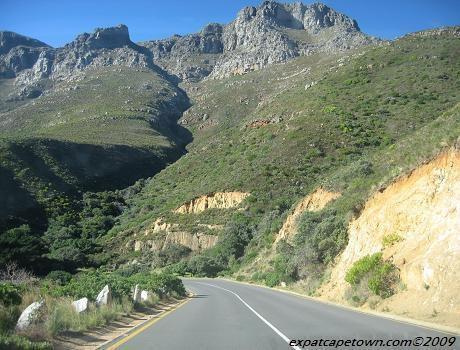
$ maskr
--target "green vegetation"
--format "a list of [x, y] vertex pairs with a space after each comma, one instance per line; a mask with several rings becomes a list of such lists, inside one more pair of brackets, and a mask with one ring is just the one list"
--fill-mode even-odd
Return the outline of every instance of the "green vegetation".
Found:
[[366, 256], [355, 262], [346, 274], [345, 279], [352, 287], [353, 297], [352, 295], [352, 300], [356, 302], [366, 302], [368, 295], [360, 295], [359, 290], [365, 285], [367, 285], [368, 290], [374, 294], [383, 298], [386, 298], [390, 296], [394, 293], [394, 286], [398, 279], [397, 268], [390, 262], [384, 261], [382, 257], [382, 253], [374, 253], [376, 254]]
[[[123, 205], [110, 213], [103, 207], [99, 213], [90, 206], [88, 196], [105, 196], [93, 193], [107, 190], [111, 191], [133, 185], [135, 181], [155, 174], [184, 153], [184, 147], [190, 140], [190, 134], [184, 129], [176, 124], [176, 120], [189, 103], [185, 93], [159, 73], [148, 69], [141, 70], [124, 67], [102, 67], [97, 69], [86, 70], [77, 80], [57, 83], [48, 93], [18, 108], [14, 108], [15, 103], [2, 100], [3, 115], [2, 132], [0, 136], [0, 240], [0, 257], [6, 261], [15, 261], [24, 266], [34, 266], [37, 273], [43, 274], [55, 268], [60, 262], [67, 271], [77, 267], [99, 265], [104, 262], [93, 256], [102, 250], [95, 240], [106, 233], [114, 225], [113, 218], [120, 214]], [[0, 84], [0, 94], [7, 95], [4, 89], [10, 89], [12, 84]], [[80, 214], [87, 207], [94, 212]], [[112, 198], [105, 198], [106, 202], [111, 202]]]
[[[239, 239], [239, 230], [234, 228], [222, 231], [219, 245], [203, 254], [207, 258], [185, 257], [194, 263], [188, 273], [207, 274], [233, 274], [240, 270], [260, 278], [263, 274], [274, 273], [273, 261], [266, 261], [265, 266], [252, 267], [255, 257], [269, 249], [289, 209], [301, 198], [320, 186], [342, 193], [341, 197], [320, 213], [307, 213], [301, 218], [299, 233], [287, 255], [280, 253], [285, 271], [278, 277], [280, 281], [303, 278], [311, 279], [312, 291], [323, 278], [327, 267], [347, 243], [347, 226], [350, 219], [358, 214], [369, 195], [402, 173], [411, 169], [454, 142], [459, 135], [458, 108], [460, 86], [459, 77], [460, 66], [456, 57], [460, 52], [454, 36], [445, 34], [435, 37], [412, 36], [400, 39], [390, 44], [352, 53], [341, 61], [343, 65], [339, 67], [337, 62], [341, 57], [305, 56], [282, 65], [274, 65], [267, 69], [221, 80], [209, 80], [192, 86], [198, 89], [191, 95], [193, 106], [187, 114], [187, 126], [193, 131], [194, 141], [189, 147], [189, 153], [148, 181], [138, 194], [126, 201], [128, 206], [110, 232], [110, 242], [129, 240], [133, 233], [141, 232], [159, 217], [166, 217], [169, 222], [179, 222], [170, 212], [192, 198], [215, 191], [238, 190], [252, 193], [244, 202], [245, 211], [234, 213], [222, 210], [223, 216], [212, 214], [211, 223], [233, 227], [244, 217], [250, 233], [248, 239]], [[180, 223], [188, 227], [205, 220], [200, 214], [182, 215]], [[281, 120], [259, 128], [246, 127], [253, 120], [273, 120]], [[117, 261], [122, 263], [134, 257], [121, 253]], [[306, 91], [305, 83], [319, 81]], [[310, 72], [297, 74], [307, 67], [311, 67]], [[204, 123], [201, 117], [205, 112], [209, 117]], [[218, 249], [229, 241], [230, 248]], [[441, 71], [448, 79], [439, 78]], [[235, 242], [228, 238], [235, 234]]]
[[385, 235], [382, 239], [382, 244], [384, 248], [390, 247], [397, 243], [402, 241], [403, 239], [402, 237], [395, 233], [390, 233], [392, 234]]
[[[22, 346], [27, 347], [26, 340], [19, 337], [15, 334], [14, 328], [21, 312], [32, 302], [40, 299], [45, 300], [46, 307], [39, 321], [29, 330], [22, 331], [21, 335], [31, 336], [35, 339], [49, 340], [65, 331], [71, 331], [80, 332], [108, 324], [112, 321], [131, 314], [135, 308], [144, 306], [135, 304], [132, 298], [134, 287], [138, 284], [141, 289], [151, 292], [151, 299], [146, 301], [147, 306], [153, 307], [158, 301], [172, 297], [179, 298], [184, 297], [186, 293], [181, 280], [177, 277], [167, 273], [140, 272], [126, 269], [113, 272], [100, 270], [82, 271], [73, 276], [63, 271], [51, 271], [46, 278], [41, 280], [28, 278], [21, 280], [15, 279], [15, 283], [11, 282], [0, 282], [0, 339], [6, 344], [10, 342], [16, 342]], [[112, 299], [108, 305], [95, 306], [94, 302], [98, 294], [107, 283], [111, 291]], [[77, 313], [71, 303], [71, 301], [87, 296], [91, 300], [87, 311]], [[21, 276], [22, 269], [10, 269], [12, 276]], [[29, 346], [45, 346], [45, 343], [34, 343]]]
[[[389, 184], [396, 177], [410, 170], [455, 143], [460, 133], [460, 49], [457, 36], [446, 33], [436, 36], [411, 35], [390, 43], [334, 56], [312, 55], [241, 76], [184, 84], [194, 104], [182, 120], [192, 135], [174, 122], [189, 104], [181, 90], [151, 71], [106, 68], [87, 72], [79, 83], [65, 83], [53, 92], [19, 108], [5, 111], [5, 128], [0, 147], [0, 265], [13, 261], [36, 268], [36, 273], [48, 277], [33, 284], [34, 297], [45, 296], [49, 302], [45, 334], [55, 334], [67, 329], [79, 330], [101, 324], [130, 311], [133, 306], [126, 299], [135, 283], [154, 292], [156, 298], [184, 294], [183, 285], [173, 274], [203, 276], [233, 275], [242, 280], [253, 280], [272, 286], [302, 280], [305, 290], [312, 295], [327, 277], [328, 269], [347, 243], [349, 221], [359, 215], [370, 195]], [[393, 265], [377, 254], [359, 260], [347, 273], [349, 299], [356, 304], [387, 297], [394, 292], [398, 273]], [[133, 251], [133, 239], [155, 239], [143, 234], [159, 218], [178, 225], [178, 231], [219, 235], [218, 243], [206, 252], [193, 251], [179, 244], [170, 244], [155, 252]], [[282, 224], [295, 204], [320, 186], [342, 194], [321, 211], [304, 213], [298, 220], [298, 231], [291, 241], [278, 243], [275, 252], [273, 244]], [[210, 209], [197, 214], [177, 214], [172, 211], [197, 196], [220, 191], [242, 191], [250, 193], [239, 209]], [[9, 336], [13, 331], [7, 328], [30, 297], [15, 285], [1, 286], [0, 325]], [[93, 300], [106, 283], [111, 286], [116, 302], [109, 308], [92, 308], [84, 315], [76, 315], [69, 306], [68, 300], [85, 296]], [[383, 246], [388, 247], [400, 241], [399, 235], [391, 234], [382, 239]], [[270, 121], [264, 127], [250, 127], [253, 120]], [[185, 146], [194, 136], [185, 156]], [[23, 301], [18, 306], [17, 292]]]
[[0, 349], [5, 350], [52, 350], [53, 348], [51, 344], [47, 342], [34, 342], [23, 336], [13, 335], [4, 335], [0, 334]]

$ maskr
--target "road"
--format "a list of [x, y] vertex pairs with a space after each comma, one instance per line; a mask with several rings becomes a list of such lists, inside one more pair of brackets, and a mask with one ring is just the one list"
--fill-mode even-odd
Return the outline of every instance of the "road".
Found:
[[[264, 349], [331, 349], [335, 347], [313, 346], [303, 343], [298, 346], [297, 340], [318, 341], [327, 339], [329, 346], [331, 340], [371, 340], [375, 339], [390, 340], [414, 339], [422, 336], [426, 342], [429, 337], [451, 338], [452, 335], [384, 318], [362, 313], [265, 288], [216, 279], [184, 279], [185, 287], [196, 295], [192, 299], [148, 328], [117, 347], [124, 350], [145, 349], [182, 349], [193, 350], [220, 349], [225, 350]], [[338, 348], [376, 349], [381, 347], [375, 346], [359, 346], [350, 342], [348, 347], [343, 346]], [[460, 348], [460, 338], [456, 337], [454, 347], [443, 346], [439, 349]], [[432, 349], [437, 347], [404, 347], [390, 346], [385, 349], [402, 348]], [[289, 345], [290, 340], [296, 340], [296, 344]]]

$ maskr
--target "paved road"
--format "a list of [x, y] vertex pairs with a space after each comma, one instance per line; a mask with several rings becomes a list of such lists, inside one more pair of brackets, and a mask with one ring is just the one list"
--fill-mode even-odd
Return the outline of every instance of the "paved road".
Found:
[[[238, 350], [251, 349], [303, 349], [288, 344], [289, 340], [341, 339], [345, 340], [360, 339], [413, 339], [417, 337], [443, 337], [451, 337], [451, 335], [383, 318], [357, 312], [269, 289], [221, 280], [202, 279], [204, 280], [184, 280], [187, 289], [195, 293], [194, 298], [147, 329], [120, 346], [123, 350], [144, 349], [188, 349], [192, 350], [221, 349], [233, 349]], [[375, 349], [380, 347], [364, 346], [349, 346], [340, 348]], [[438, 347], [443, 349], [450, 348], [460, 349], [459, 337], [453, 347]], [[305, 346], [304, 349], [321, 349], [335, 347]], [[437, 347], [415, 347], [421, 349], [431, 349]], [[399, 348], [392, 346], [385, 349]], [[410, 347], [399, 347], [406, 349]]]

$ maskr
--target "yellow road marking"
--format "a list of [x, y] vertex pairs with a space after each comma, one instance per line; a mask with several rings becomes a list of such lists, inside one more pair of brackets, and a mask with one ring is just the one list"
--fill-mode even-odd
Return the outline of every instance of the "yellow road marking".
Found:
[[191, 300], [191, 298], [187, 298], [187, 299], [183, 301], [175, 307], [169, 310], [164, 312], [159, 316], [152, 319], [146, 322], [140, 327], [129, 334], [125, 337], [114, 344], [107, 348], [107, 350], [114, 350], [116, 349], [129, 340], [138, 335], [145, 330], [153, 325], [157, 322], [165, 317], [169, 314], [181, 307]]

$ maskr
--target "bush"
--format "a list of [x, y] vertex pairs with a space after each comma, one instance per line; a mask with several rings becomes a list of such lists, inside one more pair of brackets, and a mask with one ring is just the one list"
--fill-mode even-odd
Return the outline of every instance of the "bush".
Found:
[[0, 334], [2, 333], [6, 333], [12, 330], [13, 330], [20, 315], [20, 311], [19, 307], [15, 306], [11, 306], [7, 307], [3, 306], [0, 306]]
[[357, 286], [365, 277], [367, 280], [367, 288], [375, 294], [384, 298], [391, 296], [394, 293], [393, 286], [397, 279], [396, 267], [390, 262], [383, 261], [382, 253], [374, 253], [376, 254], [366, 256], [355, 262], [351, 268], [346, 273], [345, 279], [351, 286]]
[[190, 259], [188, 263], [188, 269], [193, 275], [203, 277], [215, 277], [220, 271], [224, 270], [226, 266], [223, 266], [217, 258], [206, 255], [198, 255]]
[[52, 350], [53, 348], [51, 344], [47, 342], [33, 342], [24, 337], [16, 335], [0, 335], [0, 350]]
[[68, 283], [69, 283], [72, 278], [72, 274], [68, 272], [60, 270], [54, 270], [56, 271], [52, 271], [45, 277], [48, 279], [54, 282], [59, 285], [64, 285]]
[[185, 295], [185, 289], [181, 281], [178, 277], [165, 273], [155, 274], [157, 273], [138, 273], [128, 277], [118, 273], [106, 272], [98, 270], [81, 273], [74, 277], [67, 285], [53, 288], [49, 288], [48, 292], [55, 296], [68, 296], [76, 298], [88, 297], [90, 300], [94, 300], [105, 285], [109, 285], [113, 298], [121, 299], [125, 296], [130, 296], [135, 285], [138, 284], [144, 289], [156, 293], [161, 296], [168, 295], [174, 293], [178, 295]]
[[0, 302], [3, 306], [7, 306], [18, 305], [21, 303], [22, 299], [20, 293], [19, 287], [14, 285], [10, 283], [0, 283]]
[[271, 272], [266, 274], [264, 281], [265, 284], [270, 287], [274, 287], [280, 284], [281, 281], [278, 274], [275, 272]]
[[399, 242], [403, 240], [402, 237], [395, 233], [390, 234], [386, 235], [385, 235], [382, 240], [382, 244], [384, 248], [390, 247]]

